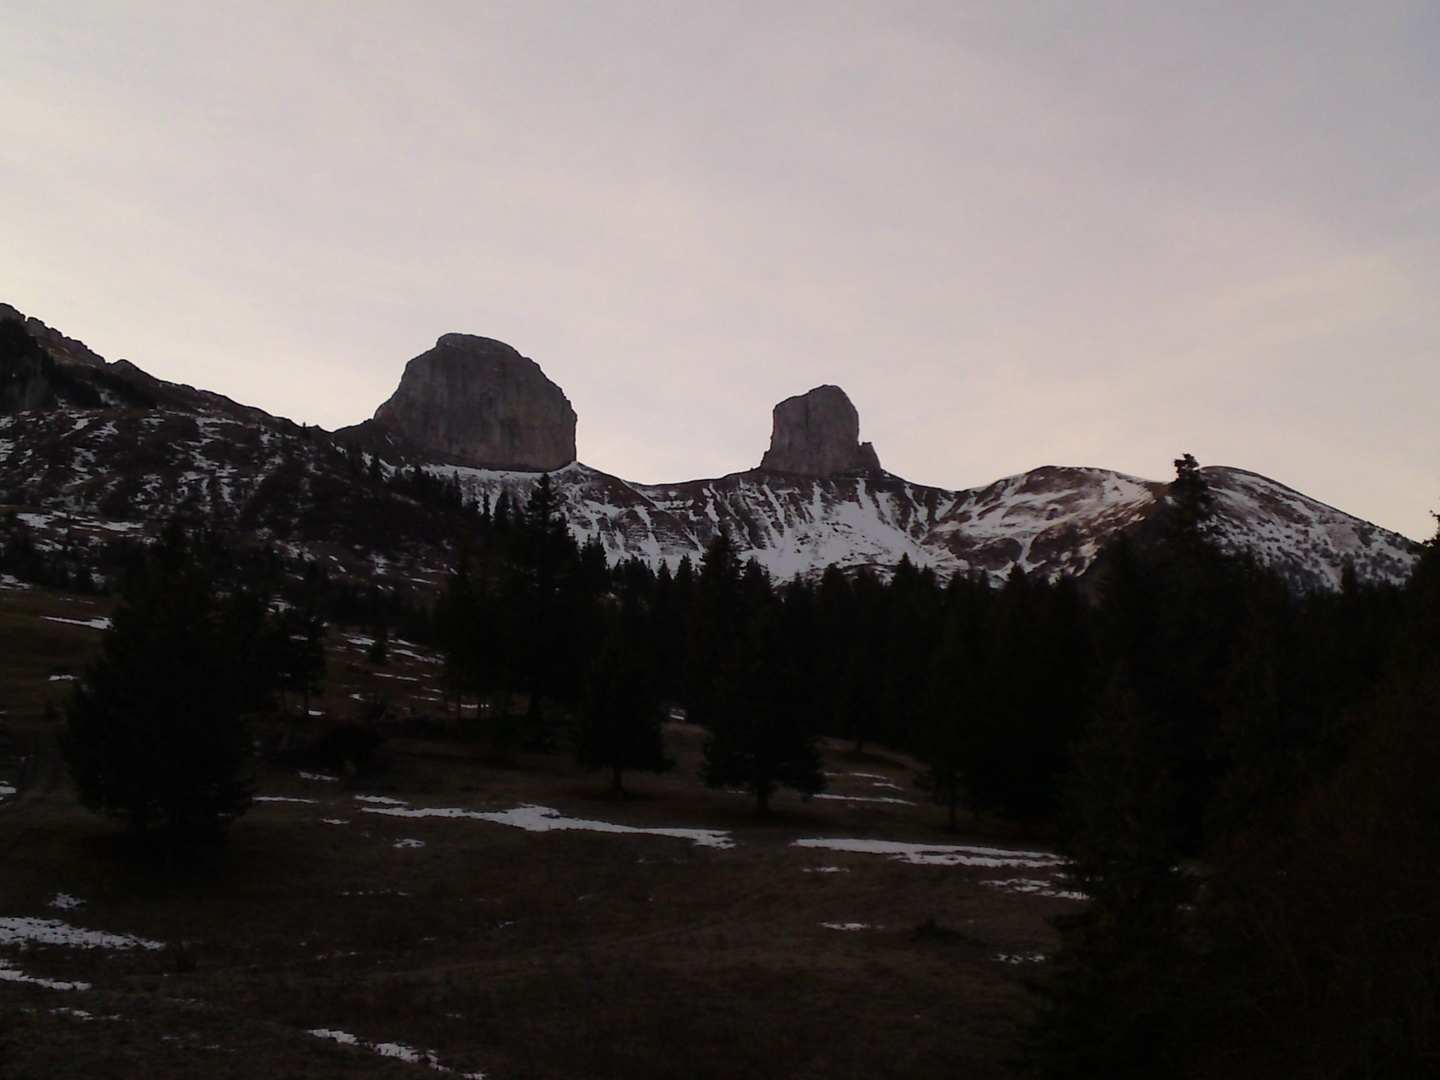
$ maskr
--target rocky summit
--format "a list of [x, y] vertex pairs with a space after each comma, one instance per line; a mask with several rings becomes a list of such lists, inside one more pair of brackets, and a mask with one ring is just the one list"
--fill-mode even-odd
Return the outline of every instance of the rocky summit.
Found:
[[774, 409], [771, 444], [760, 465], [762, 471], [814, 477], [827, 477], [881, 471], [878, 457], [871, 443], [859, 443], [859, 414], [842, 388], [833, 385], [823, 385], [780, 402]]
[[394, 431], [415, 445], [471, 467], [535, 472], [555, 470], [576, 460], [576, 414], [561, 388], [543, 374], [539, 366], [507, 344], [480, 336], [452, 333], [439, 338], [435, 347], [408, 362], [396, 392], [375, 412], [375, 423]]

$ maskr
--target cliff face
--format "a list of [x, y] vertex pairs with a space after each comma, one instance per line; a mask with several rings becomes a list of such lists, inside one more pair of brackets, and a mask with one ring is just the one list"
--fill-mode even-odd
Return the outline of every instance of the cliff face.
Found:
[[576, 414], [562, 390], [544, 375], [538, 365], [504, 343], [474, 335], [448, 334], [441, 337], [434, 348], [408, 362], [395, 394], [376, 411], [375, 422], [395, 431], [413, 443], [473, 467], [538, 472], [558, 470], [576, 459]]
[[832, 385], [824, 385], [783, 401], [774, 408], [771, 445], [760, 465], [760, 470], [801, 476], [822, 477], [880, 471], [880, 463], [872, 445], [858, 441], [859, 425], [858, 412], [842, 389]]

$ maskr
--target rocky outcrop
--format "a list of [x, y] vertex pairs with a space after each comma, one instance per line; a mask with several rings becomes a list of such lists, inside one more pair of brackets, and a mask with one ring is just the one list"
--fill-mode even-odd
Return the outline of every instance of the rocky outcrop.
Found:
[[375, 422], [396, 432], [413, 443], [472, 467], [538, 472], [556, 470], [576, 460], [576, 414], [562, 390], [545, 376], [537, 364], [502, 342], [466, 334], [445, 334], [432, 349], [408, 362], [396, 392], [375, 412]]
[[771, 445], [758, 468], [764, 471], [815, 477], [824, 477], [881, 471], [878, 457], [871, 443], [859, 443], [859, 414], [842, 389], [832, 385], [824, 385], [783, 401], [774, 408]]
[[100, 368], [105, 366], [105, 360], [80, 341], [66, 336], [36, 318], [26, 316], [9, 304], [0, 303], [0, 320], [18, 319], [30, 337], [34, 338], [57, 363]]

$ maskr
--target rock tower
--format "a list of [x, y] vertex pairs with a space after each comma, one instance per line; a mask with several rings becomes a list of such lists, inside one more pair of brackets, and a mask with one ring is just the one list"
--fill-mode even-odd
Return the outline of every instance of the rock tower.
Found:
[[408, 362], [396, 392], [375, 412], [374, 421], [399, 433], [412, 442], [474, 467], [539, 472], [558, 469], [576, 460], [576, 414], [562, 390], [544, 374], [537, 364], [502, 342], [478, 336], [452, 333], [439, 338], [435, 347]]
[[872, 444], [858, 442], [859, 422], [858, 412], [842, 389], [832, 385], [822, 385], [804, 394], [786, 399], [774, 407], [771, 444], [759, 467], [763, 471], [818, 477], [882, 471]]

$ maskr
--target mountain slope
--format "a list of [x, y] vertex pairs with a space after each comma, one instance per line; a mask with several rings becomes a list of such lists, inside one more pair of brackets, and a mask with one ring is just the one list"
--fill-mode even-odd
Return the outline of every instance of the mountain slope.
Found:
[[[20, 534], [43, 550], [83, 552], [105, 548], [178, 517], [362, 578], [376, 576], [434, 586], [451, 560], [450, 545], [466, 517], [460, 501], [497, 503], [502, 492], [523, 505], [539, 475], [463, 467], [371, 421], [333, 434], [295, 424], [207, 392], [154, 379], [126, 361], [111, 364], [35, 320], [3, 319], [0, 324], [13, 339], [0, 367], [24, 387], [0, 416], [0, 539]], [[914, 484], [874, 467], [843, 475], [806, 475], [757, 469], [712, 479], [660, 485], [633, 484], [576, 462], [551, 473], [562, 511], [577, 539], [599, 541], [611, 561], [636, 556], [654, 565], [698, 558], [720, 529], [730, 534], [742, 558], [755, 558], [775, 579], [817, 575], [828, 565], [887, 573], [903, 559], [945, 575], [978, 573], [1000, 579], [1016, 567], [1047, 577], [1083, 573], [1108, 541], [1138, 529], [1163, 509], [1167, 484], [1100, 469], [1046, 466], [975, 489], [955, 491]], [[1212, 539], [1225, 550], [1248, 553], [1301, 589], [1337, 588], [1348, 564], [1362, 581], [1401, 582], [1414, 564], [1418, 545], [1251, 472], [1213, 466], [1202, 471], [1216, 495]]]

